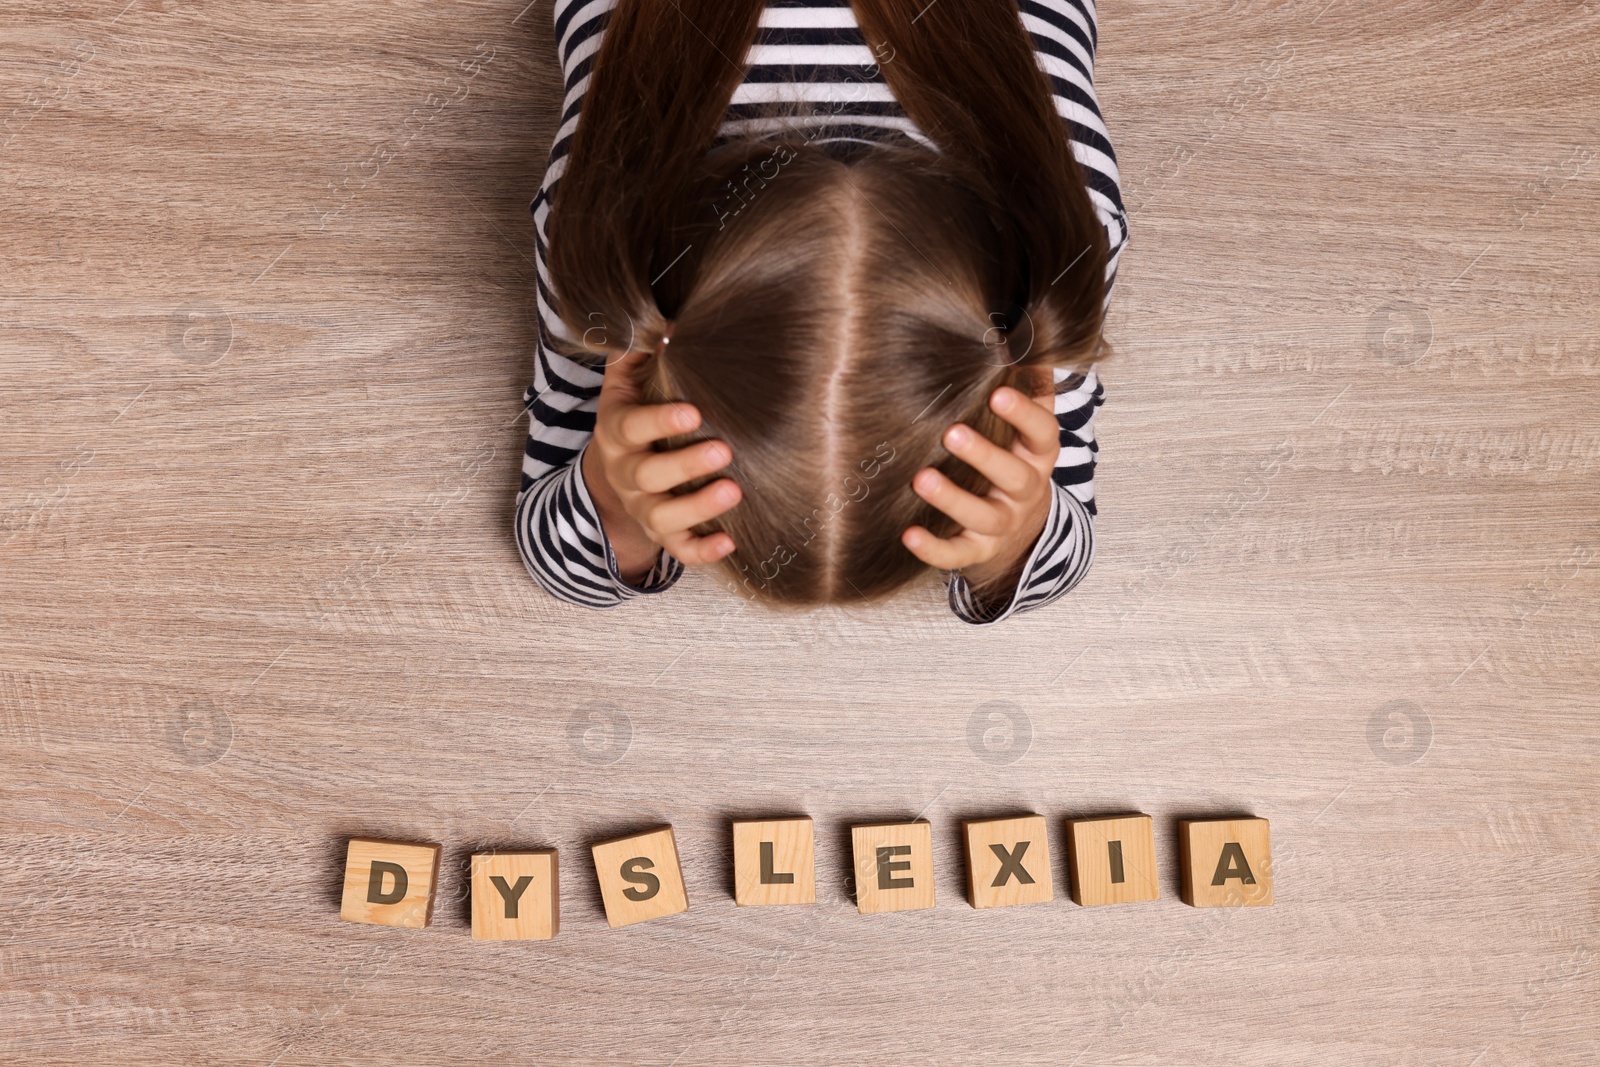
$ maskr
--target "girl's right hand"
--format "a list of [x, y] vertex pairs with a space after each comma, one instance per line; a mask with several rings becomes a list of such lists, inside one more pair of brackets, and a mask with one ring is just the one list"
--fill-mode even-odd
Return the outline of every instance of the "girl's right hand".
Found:
[[642, 404], [633, 383], [638, 364], [654, 354], [632, 350], [610, 364], [603, 378], [593, 438], [585, 452], [582, 473], [625, 582], [636, 585], [649, 573], [663, 547], [685, 565], [711, 563], [734, 551], [733, 539], [725, 531], [702, 537], [690, 532], [693, 527], [726, 512], [743, 498], [737, 482], [723, 477], [683, 496], [671, 494], [673, 487], [724, 468], [731, 461], [731, 448], [716, 438], [666, 452], [651, 449], [655, 441], [692, 430], [701, 423], [698, 411], [688, 403]]

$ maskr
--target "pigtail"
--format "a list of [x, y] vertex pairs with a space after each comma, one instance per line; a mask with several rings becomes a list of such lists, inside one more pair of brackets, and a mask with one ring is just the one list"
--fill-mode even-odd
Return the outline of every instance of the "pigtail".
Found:
[[565, 170], [551, 192], [548, 262], [552, 280], [551, 305], [578, 342], [573, 357], [593, 363], [630, 347], [652, 349], [659, 344], [667, 321], [654, 293], [654, 283], [681, 249], [674, 246], [674, 222], [692, 206], [692, 175], [712, 143], [733, 92], [746, 70], [741, 60], [754, 37], [764, 0], [675, 0], [671, 3], [619, 0], [613, 9], [596, 17], [605, 27]]
[[991, 295], [995, 312], [1019, 306], [1025, 314], [1007, 316], [1007, 344], [1016, 363], [1055, 364], [1092, 361], [1106, 354], [1098, 342], [1102, 325], [1109, 241], [1093, 205], [1062, 116], [1055, 109], [1049, 79], [1038, 63], [1014, 0], [925, 5], [924, 0], [853, 0], [866, 41], [876, 54], [886, 56], [879, 69], [910, 117], [927, 132], [954, 166], [969, 174], [995, 218], [1002, 250], [1012, 261], [996, 280], [1008, 289]]

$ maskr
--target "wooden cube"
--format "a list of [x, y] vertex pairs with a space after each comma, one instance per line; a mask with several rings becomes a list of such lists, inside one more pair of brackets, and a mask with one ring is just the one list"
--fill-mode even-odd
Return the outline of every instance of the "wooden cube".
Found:
[[1083, 906], [1152, 901], [1158, 899], [1160, 894], [1151, 816], [1138, 813], [1120, 816], [1068, 821], [1068, 862], [1072, 899]]
[[968, 900], [975, 909], [1051, 901], [1054, 895], [1047, 828], [1044, 816], [1030, 814], [1007, 818], [962, 822], [967, 854]]
[[733, 851], [736, 905], [814, 904], [816, 900], [814, 868], [814, 833], [812, 820], [807, 817], [765, 821], [734, 821], [733, 826]]
[[1273, 903], [1272, 872], [1268, 821], [1259, 818], [1187, 820], [1179, 822], [1180, 868], [1183, 901], [1195, 907], [1267, 906]]
[[352, 838], [348, 844], [340, 917], [343, 921], [412, 928], [426, 927], [431, 920], [440, 864], [441, 846], [437, 844], [413, 844]]
[[555, 937], [559, 929], [558, 855], [556, 850], [529, 850], [523, 851], [478, 853], [471, 856], [471, 906], [472, 938], [479, 940], [545, 940]]
[[608, 923], [613, 928], [687, 911], [689, 906], [672, 827], [663, 827], [595, 845], [592, 850]]
[[864, 914], [931, 908], [935, 905], [931, 828], [927, 819], [912, 822], [863, 825], [852, 827], [855, 883], [858, 912]]

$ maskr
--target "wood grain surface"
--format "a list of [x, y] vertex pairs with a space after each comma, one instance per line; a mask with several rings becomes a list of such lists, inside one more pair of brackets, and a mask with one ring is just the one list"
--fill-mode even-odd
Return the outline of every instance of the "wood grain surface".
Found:
[[[534, 338], [531, 200], [556, 123], [558, 93], [549, 4], [18, 0], [0, 14], [0, 1063], [35, 1065], [595, 1064], [1576, 1065], [1600, 1061], [1600, 878], [1596, 858], [1600, 575], [1600, 8], [1593, 3], [1104, 0], [1097, 84], [1121, 160], [1133, 229], [1109, 328], [1095, 569], [1067, 599], [989, 629], [959, 623], [933, 581], [890, 608], [771, 617], [694, 572], [669, 594], [598, 613], [555, 602], [527, 576], [510, 535]], [[1275, 905], [1200, 911], [1178, 900], [1177, 820], [1236, 816], [1271, 820]], [[340, 923], [341, 870], [349, 837], [443, 843], [439, 906], [423, 931]], [[474, 941], [465, 891], [473, 851], [560, 848], [562, 929], [550, 942]], [[1022, 811], [1047, 816], [1059, 893], [1049, 904], [977, 911], [964, 900], [960, 822]], [[1065, 820], [1133, 811], [1154, 817], [1161, 900], [1082, 909], [1066, 895]], [[621, 930], [608, 929], [588, 851], [596, 841], [672, 823], [692, 910]], [[817, 820], [815, 907], [736, 908], [729, 851], [731, 821], [797, 814]], [[923, 818], [933, 823], [937, 907], [858, 916], [850, 891], [850, 825]]]

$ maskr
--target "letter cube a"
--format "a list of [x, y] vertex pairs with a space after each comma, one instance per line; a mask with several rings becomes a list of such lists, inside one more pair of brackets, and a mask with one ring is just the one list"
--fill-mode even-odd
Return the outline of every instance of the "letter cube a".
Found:
[[608, 924], [614, 928], [687, 911], [689, 906], [672, 827], [667, 826], [594, 845], [592, 850]]
[[472, 937], [477, 940], [545, 940], [555, 937], [559, 929], [558, 855], [556, 850], [520, 851], [477, 853], [471, 857], [471, 905]]
[[736, 905], [812, 904], [816, 902], [814, 864], [814, 828], [810, 817], [765, 821], [734, 821], [733, 826], [733, 847]]
[[1128, 815], [1068, 821], [1068, 862], [1072, 899], [1082, 906], [1154, 901], [1160, 894], [1151, 816], [1136, 813]]
[[935, 905], [931, 826], [926, 819], [911, 822], [861, 825], [852, 828], [854, 875], [858, 912], [864, 914], [931, 908]]
[[1043, 816], [1031, 814], [1017, 817], [962, 822], [967, 852], [968, 896], [972, 906], [979, 909], [1050, 901], [1053, 897], [1053, 883], [1046, 821]]
[[1188, 820], [1179, 822], [1181, 891], [1183, 902], [1196, 907], [1268, 906], [1273, 903], [1272, 869], [1268, 820], [1256, 818], [1214, 820]]
[[441, 847], [437, 844], [415, 844], [352, 838], [348, 844], [340, 917], [344, 921], [421, 929], [430, 923], [437, 884]]

